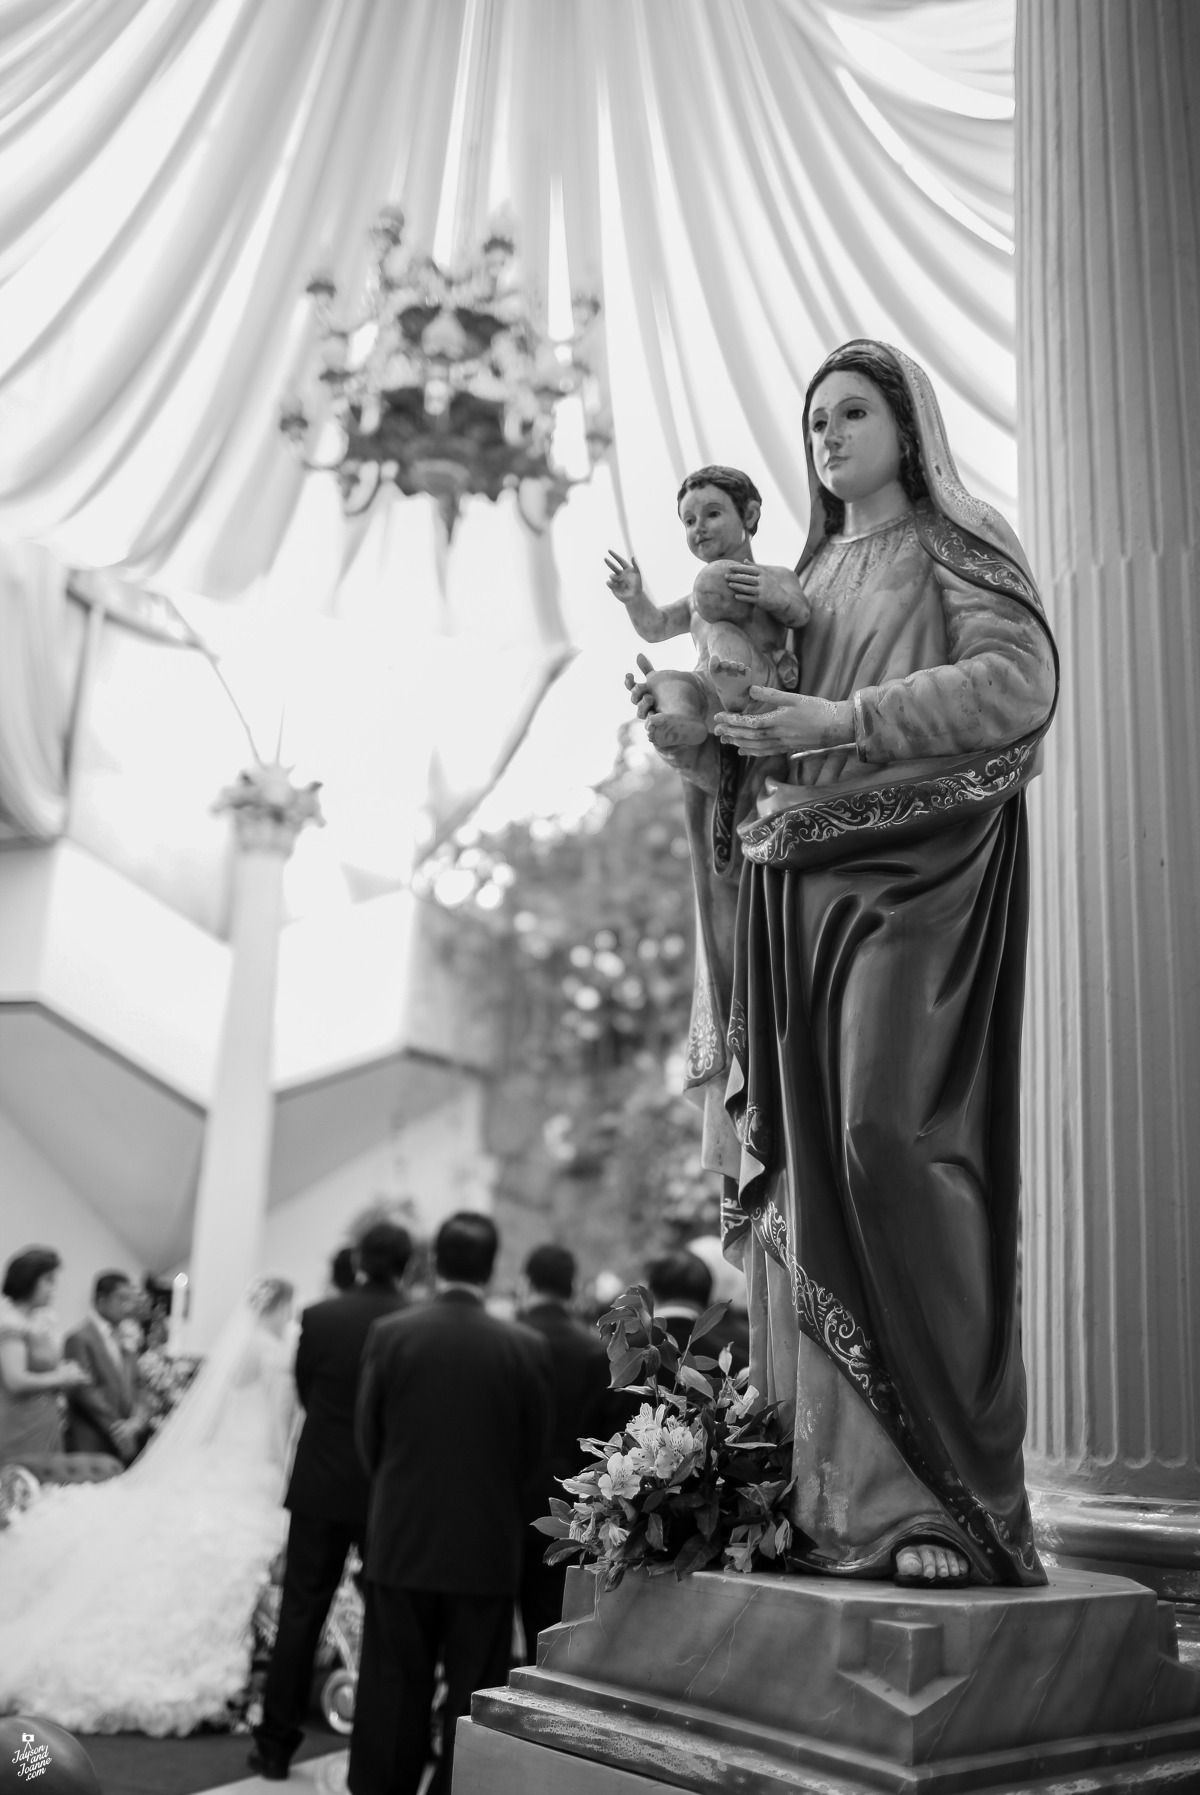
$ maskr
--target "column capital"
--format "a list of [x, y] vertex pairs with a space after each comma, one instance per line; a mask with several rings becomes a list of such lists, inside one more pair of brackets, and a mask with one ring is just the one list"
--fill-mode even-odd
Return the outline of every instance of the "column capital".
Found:
[[322, 827], [324, 822], [319, 799], [320, 781], [298, 786], [291, 780], [290, 770], [277, 763], [259, 763], [240, 773], [235, 782], [221, 791], [213, 807], [216, 812], [229, 811], [233, 815], [239, 847], [277, 853], [287, 858], [300, 832], [309, 822]]

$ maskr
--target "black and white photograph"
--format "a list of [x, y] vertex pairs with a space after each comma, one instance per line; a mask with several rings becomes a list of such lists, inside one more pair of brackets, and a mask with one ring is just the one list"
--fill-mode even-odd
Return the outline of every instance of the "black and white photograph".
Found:
[[0, 1795], [568, 1795], [1200, 1795], [1200, 0], [0, 0]]

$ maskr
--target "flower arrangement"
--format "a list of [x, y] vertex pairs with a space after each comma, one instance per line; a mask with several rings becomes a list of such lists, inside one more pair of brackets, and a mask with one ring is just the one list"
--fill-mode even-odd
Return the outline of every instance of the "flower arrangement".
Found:
[[137, 1382], [140, 1407], [145, 1416], [150, 1434], [157, 1432], [181, 1399], [196, 1376], [201, 1360], [194, 1356], [170, 1356], [160, 1347], [148, 1347], [137, 1358]]
[[741, 1572], [785, 1565], [793, 1533], [788, 1515], [791, 1445], [782, 1435], [775, 1404], [768, 1405], [750, 1383], [747, 1371], [732, 1376], [728, 1346], [715, 1358], [697, 1355], [694, 1347], [718, 1325], [730, 1305], [716, 1304], [698, 1317], [685, 1352], [653, 1320], [648, 1293], [638, 1286], [625, 1291], [598, 1323], [610, 1359], [612, 1388], [647, 1398], [621, 1432], [604, 1441], [580, 1441], [597, 1462], [562, 1483], [572, 1501], [551, 1498], [551, 1513], [534, 1524], [553, 1540], [544, 1557], [551, 1565], [572, 1557], [600, 1562], [603, 1589], [617, 1586], [627, 1570], [640, 1565], [652, 1576], [673, 1572], [678, 1578], [719, 1560], [723, 1569]]

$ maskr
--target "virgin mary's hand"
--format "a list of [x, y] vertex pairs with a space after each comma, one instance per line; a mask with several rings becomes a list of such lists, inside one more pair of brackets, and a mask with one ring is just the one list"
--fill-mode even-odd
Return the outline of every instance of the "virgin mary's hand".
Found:
[[637, 665], [643, 677], [640, 682], [632, 672], [625, 675], [625, 685], [630, 694], [630, 700], [637, 708], [637, 714], [639, 718], [645, 719], [655, 712], [655, 702], [652, 688], [647, 678], [654, 670], [650, 660], [643, 654], [639, 653], [637, 657]]
[[663, 739], [664, 732], [668, 731], [670, 721], [657, 710], [653, 688], [649, 682], [649, 676], [655, 671], [647, 656], [639, 653], [636, 663], [643, 677], [640, 681], [633, 673], [626, 673], [625, 683], [639, 718], [644, 720], [648, 739], [651, 745], [667, 764], [681, 771], [692, 769], [698, 757], [697, 747], [676, 746]]
[[749, 695], [760, 706], [755, 712], [718, 714], [714, 720], [715, 733], [745, 755], [758, 757], [816, 751], [854, 745], [855, 738], [853, 701], [833, 702], [815, 697], [752, 686]]

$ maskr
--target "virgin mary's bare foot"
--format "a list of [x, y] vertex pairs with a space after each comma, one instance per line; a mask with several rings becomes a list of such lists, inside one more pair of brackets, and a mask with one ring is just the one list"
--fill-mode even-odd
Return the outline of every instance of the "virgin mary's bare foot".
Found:
[[971, 1567], [965, 1556], [946, 1546], [931, 1543], [903, 1547], [895, 1556], [895, 1581], [906, 1584], [928, 1584], [933, 1587], [966, 1583]]

